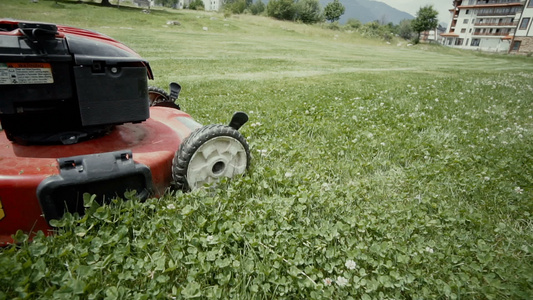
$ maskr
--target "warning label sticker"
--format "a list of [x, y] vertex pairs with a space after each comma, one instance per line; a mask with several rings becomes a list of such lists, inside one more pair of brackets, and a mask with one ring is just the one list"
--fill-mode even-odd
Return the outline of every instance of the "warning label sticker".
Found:
[[49, 84], [54, 82], [52, 72], [51, 65], [48, 63], [0, 63], [0, 85], [7, 85], [30, 84]]

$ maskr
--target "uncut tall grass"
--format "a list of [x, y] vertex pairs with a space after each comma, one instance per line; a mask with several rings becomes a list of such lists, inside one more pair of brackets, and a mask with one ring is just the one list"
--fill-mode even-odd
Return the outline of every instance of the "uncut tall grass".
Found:
[[[148, 14], [129, 7], [107, 8], [70, 1], [1, 1], [0, 16], [57, 23], [100, 31], [126, 44], [149, 61], [157, 79], [149, 84], [165, 88], [171, 80], [179, 82], [183, 88], [179, 101], [182, 108], [202, 124], [227, 123], [235, 110], [248, 112], [250, 121], [241, 130], [250, 144], [253, 159], [249, 173], [212, 189], [190, 193], [172, 192], [145, 202], [117, 200], [101, 208], [87, 196], [88, 215], [82, 219], [69, 215], [55, 224], [64, 226], [55, 237], [38, 236], [32, 243], [24, 242], [26, 235], [19, 234], [22, 245], [0, 250], [0, 298], [54, 298], [165, 299], [172, 298], [303, 299], [531, 299], [533, 295], [533, 176], [533, 58], [462, 51], [426, 44], [408, 47], [403, 39], [389, 43], [363, 37], [356, 32], [328, 30], [319, 25], [310, 26], [245, 15], [224, 18], [223, 14], [155, 8]], [[179, 21], [181, 25], [167, 25], [167, 21]]]

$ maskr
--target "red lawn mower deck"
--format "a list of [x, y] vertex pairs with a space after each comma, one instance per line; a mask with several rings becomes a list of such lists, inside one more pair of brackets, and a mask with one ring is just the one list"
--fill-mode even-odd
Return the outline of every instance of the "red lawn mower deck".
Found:
[[170, 95], [161, 89], [148, 87], [148, 79], [154, 78], [148, 62], [124, 45], [106, 36], [91, 31], [59, 25], [6, 20], [0, 20], [0, 169], [0, 245], [13, 243], [12, 235], [18, 230], [31, 234], [41, 230], [48, 234], [54, 232], [49, 220], [58, 219], [66, 212], [84, 214], [83, 193], [95, 194], [102, 203], [135, 189], [141, 200], [153, 195], [161, 195], [170, 187], [186, 191], [216, 182], [222, 177], [233, 177], [244, 173], [249, 166], [250, 156], [248, 144], [238, 130], [249, 119], [245, 113], [235, 113], [229, 125], [202, 125], [196, 122], [175, 103], [181, 88], [177, 83], [170, 84]]

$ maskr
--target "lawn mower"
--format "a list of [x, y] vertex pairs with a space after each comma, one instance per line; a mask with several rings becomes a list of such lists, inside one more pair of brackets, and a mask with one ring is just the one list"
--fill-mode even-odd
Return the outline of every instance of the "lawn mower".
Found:
[[247, 171], [250, 160], [249, 146], [238, 129], [248, 121], [248, 116], [242, 112], [235, 113], [227, 126], [218, 124], [202, 126], [176, 104], [181, 88], [177, 83], [169, 84], [169, 93], [162, 89], [148, 86], [148, 80], [154, 78], [149, 63], [123, 44], [100, 33], [72, 27], [53, 24], [1, 19], [0, 27], [0, 245], [13, 243], [12, 235], [21, 230], [30, 236], [38, 230], [51, 235], [55, 229], [49, 224], [51, 220], [61, 218], [65, 212], [84, 214], [83, 194], [96, 195], [99, 203], [105, 203], [116, 197], [123, 197], [126, 192], [136, 191], [139, 200], [163, 194], [170, 188], [188, 191], [218, 182], [223, 177], [231, 178]]

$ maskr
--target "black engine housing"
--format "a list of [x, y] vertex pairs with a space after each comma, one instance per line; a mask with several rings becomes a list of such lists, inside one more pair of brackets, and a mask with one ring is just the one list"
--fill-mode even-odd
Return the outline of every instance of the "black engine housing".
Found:
[[123, 45], [103, 35], [79, 29], [80, 34], [76, 34], [76, 29], [70, 27], [63, 31], [53, 24], [19, 22], [12, 24], [0, 24], [0, 46], [0, 121], [3, 129], [10, 140], [21, 143], [58, 143], [69, 144], [104, 134], [114, 125], [132, 122], [141, 122], [149, 118], [148, 78], [151, 74], [148, 62]]

